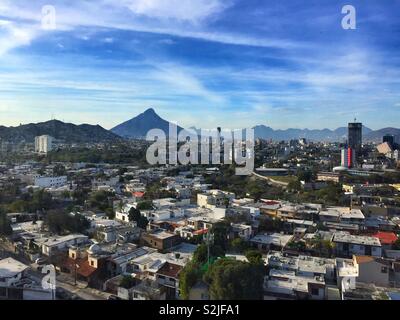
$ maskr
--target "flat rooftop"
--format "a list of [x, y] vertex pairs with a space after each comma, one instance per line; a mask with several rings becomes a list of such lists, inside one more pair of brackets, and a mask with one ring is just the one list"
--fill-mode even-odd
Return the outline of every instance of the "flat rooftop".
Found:
[[286, 246], [286, 244], [294, 237], [291, 235], [285, 235], [278, 233], [264, 233], [262, 234], [258, 234], [251, 239], [250, 241], [263, 244], [270, 244], [278, 246]]
[[351, 209], [347, 207], [329, 207], [324, 210], [320, 211], [319, 215], [322, 216], [329, 216], [342, 218], [347, 219], [364, 219], [365, 217], [360, 209]]
[[7, 259], [0, 260], [0, 278], [9, 278], [13, 277], [18, 274], [29, 268], [28, 266], [12, 258], [5, 258]]
[[375, 237], [365, 236], [361, 236], [351, 235], [346, 233], [340, 232], [338, 232], [334, 234], [333, 241], [336, 242], [347, 243], [358, 244], [376, 246], [381, 247], [381, 244], [379, 239]]

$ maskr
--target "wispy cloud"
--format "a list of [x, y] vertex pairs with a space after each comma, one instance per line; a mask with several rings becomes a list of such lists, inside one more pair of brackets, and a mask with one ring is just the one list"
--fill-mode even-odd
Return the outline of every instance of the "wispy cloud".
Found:
[[[107, 126], [134, 114], [147, 106], [153, 106], [167, 116], [179, 116], [189, 126], [198, 124], [190, 121], [234, 126], [270, 123], [272, 127], [303, 125], [330, 127], [342, 124], [339, 114], [357, 113], [376, 122], [394, 121], [399, 115], [400, 60], [396, 54], [399, 22], [390, 16], [399, 5], [383, 10], [379, 3], [371, 4], [354, 0], [356, 6], [364, 5], [357, 30], [347, 32], [340, 28], [341, 12], [336, 3], [311, 0], [306, 7], [298, 0], [276, 3], [253, 0], [119, 0], [53, 0], [57, 15], [57, 30], [49, 31], [40, 29], [42, 1], [20, 0], [0, 0], [0, 107], [21, 111], [19, 115], [33, 113], [39, 117], [45, 114], [44, 105], [70, 118], [80, 107], [86, 111], [99, 110], [93, 121], [105, 121]], [[387, 24], [380, 23], [385, 14], [389, 14]], [[113, 111], [113, 117], [104, 116], [108, 109]], [[385, 108], [385, 113], [373, 114], [381, 108]], [[17, 114], [14, 120], [6, 120], [15, 123], [20, 121]]]

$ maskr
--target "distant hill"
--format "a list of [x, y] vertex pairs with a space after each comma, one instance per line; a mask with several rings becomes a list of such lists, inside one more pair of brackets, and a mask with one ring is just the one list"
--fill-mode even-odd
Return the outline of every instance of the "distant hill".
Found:
[[0, 139], [3, 140], [13, 142], [34, 142], [34, 137], [42, 135], [48, 135], [52, 136], [58, 140], [64, 141], [68, 143], [90, 143], [109, 142], [121, 140], [121, 137], [118, 136], [98, 125], [89, 125], [87, 124], [77, 125], [56, 120], [53, 120], [35, 124], [34, 123], [23, 125], [16, 127], [10, 127], [0, 126]]
[[[271, 139], [275, 141], [286, 140], [290, 140], [294, 139], [305, 138], [309, 140], [318, 141], [324, 141], [328, 142], [339, 141], [345, 141], [347, 138], [347, 127], [341, 127], [334, 130], [326, 129], [297, 129], [275, 130], [269, 127], [263, 125], [259, 125], [254, 127], [255, 133], [255, 137], [258, 138], [269, 140]], [[363, 132], [364, 138], [373, 131], [367, 127], [363, 127]]]
[[395, 136], [395, 139], [399, 144], [400, 140], [400, 129], [388, 127], [389, 128], [378, 129], [380, 130], [373, 131], [367, 134], [364, 139], [367, 141], [381, 142], [384, 135], [391, 135]]
[[[148, 132], [152, 129], [160, 129], [164, 131], [167, 137], [169, 130], [169, 122], [161, 118], [154, 110], [151, 108], [133, 118], [111, 129], [111, 132], [125, 138], [145, 138]], [[178, 132], [184, 128], [178, 127]]]

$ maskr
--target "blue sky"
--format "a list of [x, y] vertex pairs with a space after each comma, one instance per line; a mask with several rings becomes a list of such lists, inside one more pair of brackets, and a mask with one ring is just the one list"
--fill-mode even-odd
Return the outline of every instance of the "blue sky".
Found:
[[[69, 122], [99, 124], [108, 129], [152, 107], [163, 117], [185, 127], [213, 128], [217, 126], [236, 128], [265, 124], [274, 128], [334, 128], [345, 125], [355, 117], [373, 129], [390, 126], [399, 127], [400, 111], [400, 0], [394, 0], [280, 0], [68, 0], [0, 0], [0, 126], [49, 120], [53, 117]], [[349, 3], [356, 8], [357, 30], [345, 30], [341, 27], [342, 7]], [[41, 27], [42, 5], [52, 4], [56, 10], [56, 30], [45, 30]]]

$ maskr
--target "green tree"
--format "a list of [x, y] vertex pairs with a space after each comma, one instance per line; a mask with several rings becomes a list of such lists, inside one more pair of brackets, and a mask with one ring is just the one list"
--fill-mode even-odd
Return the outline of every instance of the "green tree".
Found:
[[7, 236], [12, 234], [12, 230], [10, 222], [7, 217], [6, 213], [0, 209], [0, 236]]
[[230, 248], [235, 252], [241, 253], [245, 251], [245, 250], [249, 248], [249, 243], [241, 238], [235, 238], [237, 239], [233, 239], [230, 243]]
[[221, 247], [225, 252], [226, 252], [228, 245], [228, 235], [230, 228], [230, 224], [226, 221], [222, 221], [214, 224], [211, 231], [214, 235], [214, 244]]
[[249, 250], [247, 251], [246, 251], [245, 255], [248, 261], [253, 264], [263, 264], [263, 261], [261, 252], [257, 250]]
[[[197, 247], [193, 255], [192, 259], [195, 264], [202, 265], [208, 262], [208, 250], [207, 245], [203, 243]], [[210, 245], [210, 259], [212, 259], [224, 256], [224, 251], [220, 246], [216, 245]]]
[[128, 275], [125, 275], [121, 280], [119, 286], [125, 288], [125, 289], [129, 289], [132, 288], [136, 283], [136, 282], [134, 278]]
[[201, 275], [198, 267], [195, 263], [191, 262], [189, 262], [180, 273], [179, 276], [179, 282], [180, 294], [183, 299], [187, 300], [189, 297], [190, 290], [196, 283], [201, 277]]
[[147, 218], [142, 215], [140, 211], [136, 208], [132, 207], [129, 211], [129, 219], [130, 221], [134, 221], [136, 222], [138, 227], [143, 229], [147, 229], [146, 228], [149, 222]]
[[151, 210], [153, 207], [152, 201], [142, 201], [138, 203], [136, 208], [139, 210]]
[[215, 262], [208, 270], [204, 276], [204, 281], [209, 285], [210, 297], [214, 300], [260, 300], [263, 296], [263, 281], [265, 272], [262, 266], [258, 264], [248, 263], [231, 259], [220, 259]]
[[45, 218], [44, 222], [50, 232], [57, 234], [76, 233], [83, 233], [90, 227], [90, 223], [83, 215], [77, 214], [72, 215], [68, 213], [54, 211], [48, 212]]
[[400, 250], [400, 238], [399, 238], [392, 244], [392, 248], [395, 250]]
[[61, 164], [57, 164], [53, 169], [53, 175], [56, 176], [65, 176], [67, 172], [66, 171], [66, 167]]

